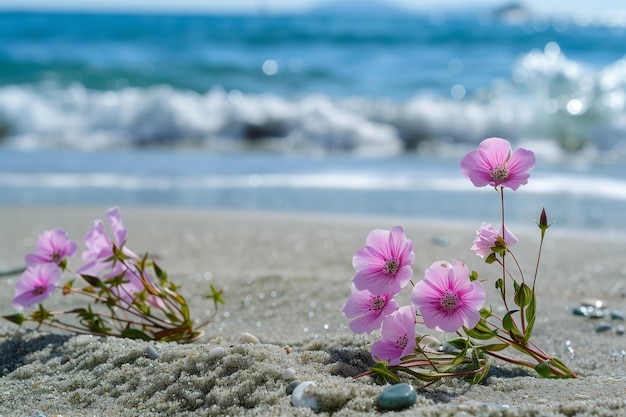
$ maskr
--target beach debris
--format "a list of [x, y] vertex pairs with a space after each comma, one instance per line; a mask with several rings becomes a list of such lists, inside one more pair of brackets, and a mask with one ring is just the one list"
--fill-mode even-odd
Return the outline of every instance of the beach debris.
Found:
[[150, 344], [147, 344], [146, 349], [146, 354], [148, 358], [155, 360], [159, 358], [159, 356], [158, 352], [155, 347]]
[[301, 382], [300, 380], [294, 380], [290, 382], [286, 388], [286, 394], [288, 395], [292, 395], [293, 392], [298, 385], [302, 383]]
[[291, 402], [293, 406], [298, 407], [302, 407], [309, 408], [316, 412], [318, 412], [320, 408], [317, 399], [313, 397], [307, 393], [307, 388], [316, 385], [314, 381], [304, 381], [296, 386], [291, 395]]
[[417, 394], [412, 385], [405, 383], [398, 383], [386, 389], [379, 395], [378, 402], [381, 409], [386, 410], [401, 410], [410, 407], [416, 403], [417, 399]]
[[625, 326], [623, 324], [619, 324], [616, 328], [615, 331], [616, 335], [620, 335], [621, 336], [625, 334], [626, 332]]
[[615, 320], [624, 321], [624, 313], [618, 310], [611, 310], [610, 312], [610, 316], [612, 320]]
[[606, 332], [612, 330], [612, 326], [610, 324], [606, 323], [601, 323], [596, 327], [596, 331], [597, 333], [601, 333]]
[[258, 338], [250, 333], [245, 332], [247, 333], [243, 333], [239, 339], [238, 344], [248, 344], [246, 343], [253, 344], [259, 344], [260, 342]]
[[208, 357], [210, 359], [215, 359], [220, 357], [224, 355], [225, 351], [224, 347], [218, 346], [210, 350]]
[[284, 370], [281, 375], [281, 378], [286, 381], [292, 380], [294, 379], [296, 374], [295, 370], [291, 368], [288, 368]]

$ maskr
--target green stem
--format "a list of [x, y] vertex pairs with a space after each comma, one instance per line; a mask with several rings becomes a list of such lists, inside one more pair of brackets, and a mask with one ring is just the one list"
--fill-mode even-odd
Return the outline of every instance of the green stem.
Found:
[[544, 239], [544, 232], [542, 231], [539, 248], [537, 257], [537, 261], [534, 276], [533, 278], [532, 289], [534, 293], [536, 278], [537, 280], [538, 271], [540, 263], [541, 255], [542, 251], [542, 247]]

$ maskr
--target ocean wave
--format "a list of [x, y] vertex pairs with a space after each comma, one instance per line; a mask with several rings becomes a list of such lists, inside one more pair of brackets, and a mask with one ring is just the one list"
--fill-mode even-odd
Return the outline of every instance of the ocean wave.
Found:
[[419, 94], [400, 102], [380, 97], [359, 96], [340, 98], [323, 95], [310, 95], [299, 98], [288, 98], [273, 94], [245, 94], [237, 90], [225, 91], [218, 87], [202, 93], [160, 85], [142, 88], [130, 87], [107, 91], [91, 90], [78, 83], [64, 87], [51, 83], [0, 86], [0, 132], [5, 146], [18, 149], [57, 148], [97, 149], [150, 146], [198, 146], [210, 149], [223, 150], [257, 147], [285, 152], [343, 152], [359, 154], [390, 155], [419, 148], [427, 144], [474, 144], [488, 136], [502, 136], [515, 141], [536, 140], [554, 143], [564, 153], [589, 149], [606, 154], [626, 154], [626, 58], [621, 59], [604, 68], [594, 69], [568, 59], [553, 42], [541, 50], [534, 50], [522, 57], [514, 66], [510, 80], [501, 80], [470, 96], [465, 96], [460, 85], [457, 99], [429, 94]]

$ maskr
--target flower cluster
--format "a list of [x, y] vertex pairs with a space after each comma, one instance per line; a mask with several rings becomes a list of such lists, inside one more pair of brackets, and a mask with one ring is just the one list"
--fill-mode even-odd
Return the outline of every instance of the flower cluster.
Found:
[[[486, 294], [477, 273], [472, 271], [461, 261], [436, 261], [424, 271], [423, 279], [414, 284], [412, 265], [414, 261], [413, 242], [405, 236], [403, 228], [398, 225], [390, 230], [373, 230], [367, 238], [366, 245], [353, 256], [353, 266], [356, 272], [352, 280], [352, 292], [341, 309], [350, 322], [350, 328], [356, 333], [369, 333], [380, 330], [381, 338], [371, 345], [371, 355], [377, 363], [367, 374], [373, 373], [398, 382], [397, 372], [404, 372], [418, 379], [429, 382], [447, 376], [470, 376], [473, 382], [479, 382], [486, 376], [489, 369], [488, 356], [535, 369], [541, 377], [577, 377], [561, 361], [546, 354], [530, 340], [536, 316], [535, 284], [544, 236], [549, 225], [544, 209], [540, 217], [541, 242], [532, 285], [527, 284], [522, 270], [510, 249], [518, 240], [505, 225], [504, 206], [504, 187], [514, 190], [527, 183], [530, 170], [536, 165], [533, 151], [521, 149], [512, 152], [509, 142], [499, 138], [490, 138], [482, 141], [478, 149], [467, 154], [460, 163], [461, 171], [476, 187], [491, 186], [501, 195], [502, 213], [501, 226], [497, 229], [487, 222], [481, 224], [471, 249], [489, 264], [497, 263], [501, 266], [501, 275], [495, 282], [506, 312], [502, 317], [497, 316], [490, 307], [485, 307]], [[417, 333], [418, 324], [434, 330], [458, 334], [456, 338], [441, 343], [431, 336]], [[412, 284], [410, 305], [400, 307], [394, 298], [408, 283]], [[528, 356], [531, 360], [521, 360], [502, 352], [510, 347]], [[510, 256], [513, 260], [521, 279], [516, 279], [505, 263]], [[507, 287], [512, 287], [513, 292], [507, 293]]]
[[[38, 237], [34, 253], [26, 255], [25, 260], [27, 267], [15, 286], [13, 306], [21, 312], [3, 318], [20, 325], [28, 321], [71, 332], [164, 341], [192, 342], [199, 339], [204, 332], [197, 330], [212, 321], [217, 311], [217, 304], [222, 303], [221, 292], [211, 286], [212, 294], [206, 297], [213, 300], [214, 309], [208, 320], [198, 326], [193, 323], [186, 300], [178, 292], [179, 287], [168, 279], [167, 273], [146, 255], [141, 258], [125, 246], [127, 233], [118, 207], [113, 207], [106, 212], [112, 234], [108, 234], [102, 221], [97, 219], [84, 237], [86, 249], [82, 254], [83, 265], [74, 272], [87, 285], [75, 289], [75, 278], [60, 286], [63, 272], [71, 272], [66, 262], [77, 252], [77, 244], [71, 240], [66, 232], [60, 229], [45, 231]], [[49, 311], [41, 304], [56, 289], [62, 287], [63, 296], [78, 295], [88, 298], [88, 306], [65, 311]], [[22, 311], [34, 305], [39, 304], [38, 310], [25, 316]], [[63, 316], [75, 316], [76, 320], [64, 320]]]

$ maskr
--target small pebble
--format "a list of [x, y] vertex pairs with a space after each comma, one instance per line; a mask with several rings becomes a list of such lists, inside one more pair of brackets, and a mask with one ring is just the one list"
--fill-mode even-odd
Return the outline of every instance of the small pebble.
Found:
[[428, 335], [426, 335], [419, 340], [419, 344], [422, 349], [426, 351], [436, 352], [439, 351], [440, 345], [441, 347], [441, 343], [439, 340], [432, 336]]
[[[576, 306], [572, 311], [573, 314], [579, 316], [588, 316], [590, 312], [590, 310], [587, 306]], [[590, 309], [592, 310], [594, 309], [592, 308]]]
[[94, 342], [95, 340], [94, 336], [84, 334], [86, 335], [81, 335], [75, 336], [72, 340], [77, 346], [84, 345], [86, 345]]
[[314, 381], [304, 381], [296, 386], [291, 395], [291, 402], [293, 406], [298, 407], [307, 407], [311, 409], [316, 412], [319, 411], [319, 405], [316, 399], [305, 392], [306, 389], [310, 386], [315, 386]]
[[453, 354], [457, 354], [461, 352], [462, 350], [449, 343], [445, 342], [439, 347], [438, 351], [444, 353]]
[[258, 344], [260, 343], [259, 339], [255, 336], [249, 333], [243, 333], [240, 338], [238, 342], [240, 344], [244, 344], [248, 343], [253, 344]]
[[292, 394], [295, 389], [301, 382], [302, 381], [296, 380], [292, 380], [288, 385], [286, 389], [286, 394], [288, 395], [292, 395]]
[[416, 403], [417, 399], [417, 394], [412, 385], [405, 383], [399, 383], [384, 390], [379, 396], [378, 401], [379, 406], [384, 410], [401, 410], [410, 407]]
[[599, 309], [593, 309], [589, 314], [589, 318], [593, 319], [597, 319], [602, 318], [605, 316], [605, 312], [603, 310]]
[[596, 332], [599, 333], [605, 332], [611, 330], [612, 328], [611, 324], [603, 323], [596, 327]]
[[282, 373], [281, 378], [286, 381], [294, 379], [296, 373], [294, 369], [290, 368], [286, 368]]
[[444, 238], [438, 237], [432, 237], [431, 239], [431, 243], [434, 245], [444, 247], [448, 246], [448, 240]]
[[618, 310], [611, 310], [610, 315], [612, 320], [617, 320], [624, 321], [625, 317], [624, 318], [624, 313]]
[[626, 332], [625, 326], [621, 324], [617, 326], [615, 331], [616, 335], [620, 335], [621, 336], [625, 334]]
[[158, 352], [155, 347], [150, 344], [149, 343], [146, 347], [146, 353], [148, 358], [155, 360], [159, 358], [159, 356]]
[[211, 359], [215, 359], [221, 357], [225, 353], [225, 349], [222, 347], [220, 346], [219, 346], [212, 348], [208, 355], [208, 358]]

